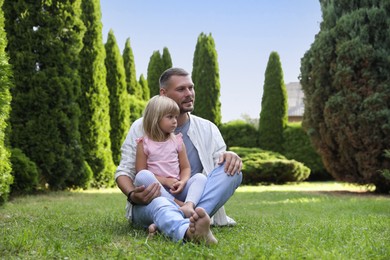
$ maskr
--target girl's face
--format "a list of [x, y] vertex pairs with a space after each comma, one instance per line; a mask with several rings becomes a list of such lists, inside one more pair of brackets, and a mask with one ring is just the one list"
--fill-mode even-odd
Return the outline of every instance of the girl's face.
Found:
[[169, 113], [171, 114], [167, 114], [162, 117], [159, 123], [159, 126], [164, 133], [168, 134], [173, 133], [177, 126], [177, 120], [178, 116], [177, 114], [173, 114]]

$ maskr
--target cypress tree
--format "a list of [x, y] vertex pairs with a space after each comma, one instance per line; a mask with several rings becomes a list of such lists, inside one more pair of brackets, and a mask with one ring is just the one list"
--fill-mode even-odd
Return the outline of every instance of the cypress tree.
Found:
[[8, 120], [9, 116], [11, 97], [10, 91], [11, 85], [11, 70], [10, 66], [8, 62], [8, 56], [5, 51], [5, 48], [7, 43], [6, 34], [4, 30], [4, 17], [2, 9], [3, 1], [4, 0], [0, 0], [0, 205], [4, 203], [7, 199], [10, 191], [10, 186], [13, 180], [11, 173], [10, 154], [6, 146], [5, 137]]
[[286, 87], [284, 83], [283, 74], [280, 58], [277, 52], [272, 52], [269, 57], [269, 58], [265, 74], [265, 79], [264, 83], [259, 124], [259, 142], [260, 148], [267, 150], [278, 152], [282, 152], [283, 148], [283, 132], [287, 125], [288, 118], [287, 109], [288, 111]]
[[15, 87], [12, 91], [13, 100], [11, 104], [12, 109], [10, 122], [12, 126], [11, 143], [14, 147], [20, 148], [27, 156], [37, 164], [44, 178], [51, 189], [64, 189], [68, 187], [85, 187], [91, 178], [90, 172], [85, 162], [80, 138], [79, 125], [80, 110], [77, 102], [80, 90], [79, 63], [79, 56], [82, 45], [82, 39], [85, 29], [81, 20], [80, 0], [70, 1], [38, 1], [6, 0], [4, 6], [6, 18], [6, 32], [10, 35], [8, 48], [15, 78]]
[[163, 72], [168, 69], [172, 67], [172, 61], [171, 56], [167, 47], [164, 47], [163, 49], [163, 53], [161, 58], [162, 60], [162, 72]]
[[159, 51], [154, 51], [149, 61], [147, 71], [147, 79], [150, 95], [150, 97], [152, 97], [159, 94], [159, 78], [162, 72], [161, 73], [162, 64], [161, 55]]
[[136, 73], [134, 57], [130, 42], [130, 38], [128, 38], [125, 43], [125, 47], [123, 53], [123, 59], [126, 78], [126, 84], [128, 93], [138, 98], [142, 98], [142, 93], [138, 86], [137, 80], [136, 77]]
[[105, 52], [102, 36], [101, 9], [99, 0], [94, 0], [90, 1], [83, 1], [82, 6], [83, 12], [82, 19], [86, 27], [86, 32], [83, 39], [83, 48], [81, 52], [81, 64], [80, 68], [81, 82], [81, 94], [79, 100], [80, 107], [82, 112], [81, 115], [80, 128], [81, 138], [87, 161], [93, 172], [94, 176], [93, 186], [99, 187], [110, 186], [113, 184], [113, 175], [115, 168], [111, 152], [110, 127], [109, 102], [109, 92], [106, 83]]
[[148, 86], [148, 82], [147, 81], [143, 75], [142, 73], [139, 78], [138, 84], [139, 82], [139, 88], [141, 89], [142, 93], [142, 98], [144, 101], [148, 101], [150, 98], [150, 91]]
[[390, 179], [383, 174], [383, 169], [390, 169], [390, 159], [385, 157], [385, 151], [390, 148], [390, 39], [389, 35], [390, 21], [390, 2], [386, 0], [359, 1], [355, 0], [321, 1], [321, 5], [323, 21], [313, 43], [302, 59], [301, 64], [301, 83], [305, 96], [305, 108], [303, 124], [329, 173], [337, 180], [363, 184], [375, 184], [377, 192], [389, 193], [390, 189]]
[[219, 67], [217, 59], [217, 54], [214, 41], [211, 34], [208, 35], [201, 33], [197, 41], [193, 61], [193, 66], [192, 77], [197, 95], [196, 96], [196, 105], [193, 114], [200, 116], [213, 122], [218, 126], [221, 125], [221, 104], [219, 99], [220, 95]]
[[129, 129], [130, 125], [130, 107], [129, 96], [126, 85], [126, 77], [123, 64], [123, 60], [113, 31], [110, 29], [105, 47], [106, 53], [105, 65], [107, 70], [107, 86], [109, 90], [110, 104], [110, 120], [111, 128], [110, 135], [112, 147], [112, 153], [113, 159], [116, 164], [119, 164], [121, 157], [121, 147]]
[[163, 55], [160, 54], [160, 51], [154, 51], [151, 57], [148, 65], [147, 74], [147, 81], [150, 92], [150, 97], [157, 95], [159, 95], [160, 88], [159, 85], [159, 78], [163, 72], [167, 69], [172, 67], [172, 62], [170, 54], [168, 48], [164, 47], [163, 51]]

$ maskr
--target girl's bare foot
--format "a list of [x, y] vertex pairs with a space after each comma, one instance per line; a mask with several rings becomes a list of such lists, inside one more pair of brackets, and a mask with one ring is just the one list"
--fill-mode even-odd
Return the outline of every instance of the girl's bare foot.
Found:
[[199, 243], [205, 243], [206, 245], [210, 245], [217, 244], [218, 242], [216, 238], [215, 238], [210, 229], [210, 218], [206, 212], [203, 208], [196, 208], [194, 213], [190, 218], [190, 222], [189, 227], [186, 232], [185, 237], [188, 241]]
[[148, 231], [148, 238], [152, 238], [155, 234], [156, 235], [158, 231], [157, 227], [153, 222], [150, 226], [149, 224]]
[[195, 212], [194, 208], [194, 204], [191, 202], [186, 202], [182, 207], [181, 205], [180, 209], [184, 214], [186, 218], [190, 218]]

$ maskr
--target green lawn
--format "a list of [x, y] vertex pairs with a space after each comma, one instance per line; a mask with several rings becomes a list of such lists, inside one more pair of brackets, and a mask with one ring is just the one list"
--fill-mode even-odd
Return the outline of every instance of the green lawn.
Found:
[[131, 228], [124, 217], [125, 198], [117, 189], [70, 192], [54, 192], [43, 195], [20, 197], [13, 199], [0, 209], [0, 255], [2, 259], [160, 259], [350, 259], [390, 259], [390, 196], [378, 196], [366, 193], [363, 187], [347, 186], [337, 183], [308, 183], [299, 185], [267, 186], [245, 186], [240, 188], [226, 206], [227, 214], [238, 222], [236, 227], [211, 228], [220, 243], [213, 248], [200, 245], [174, 243], [160, 234], [148, 241], [145, 231]]

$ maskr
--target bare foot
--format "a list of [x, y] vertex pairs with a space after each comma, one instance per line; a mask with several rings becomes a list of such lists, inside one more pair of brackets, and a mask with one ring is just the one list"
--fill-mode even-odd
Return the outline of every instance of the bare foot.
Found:
[[150, 225], [149, 224], [148, 231], [148, 237], [149, 239], [153, 237], [153, 236], [157, 234], [158, 230], [156, 225], [154, 223]]
[[186, 218], [190, 218], [195, 212], [194, 208], [194, 204], [191, 202], [186, 202], [182, 207], [181, 205], [180, 209], [184, 214]]
[[190, 241], [198, 243], [204, 243], [207, 245], [211, 245], [219, 243], [212, 233], [210, 229], [210, 218], [206, 212], [203, 208], [196, 208], [194, 213], [190, 218], [190, 223], [185, 236], [188, 241]]

